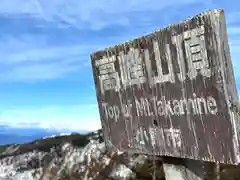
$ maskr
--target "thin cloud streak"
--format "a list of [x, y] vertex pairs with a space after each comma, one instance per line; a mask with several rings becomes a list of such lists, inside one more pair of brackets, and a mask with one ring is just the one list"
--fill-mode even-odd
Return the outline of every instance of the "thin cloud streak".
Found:
[[[39, 101], [45, 107], [41, 107], [36, 103], [34, 107], [17, 107], [14, 109], [4, 109], [5, 105], [2, 103], [0, 118], [0, 124], [21, 128], [25, 127], [34, 128], [56, 129], [89, 130], [95, 130], [101, 128], [100, 118], [98, 112], [98, 108], [94, 100], [88, 105], [81, 104], [76, 106], [49, 106], [50, 103], [59, 98], [65, 104], [67, 98], [59, 97], [54, 91], [51, 95], [49, 91], [50, 83], [58, 82], [59, 87], [68, 86], [71, 79], [78, 78], [80, 85], [73, 88], [79, 89], [79, 94], [85, 91], [91, 91], [84, 86], [92, 87], [94, 83], [91, 78], [85, 78], [92, 76], [90, 60], [90, 53], [99, 49], [135, 38], [139, 35], [146, 34], [152, 31], [160, 28], [167, 24], [178, 22], [177, 18], [187, 17], [192, 15], [192, 7], [198, 8], [196, 10], [215, 7], [212, 1], [194, 0], [171, 0], [161, 2], [157, 0], [91, 0], [87, 3], [77, 0], [73, 0], [69, 1], [65, 0], [28, 0], [24, 1], [20, 0], [2, 0], [0, 6], [0, 23], [2, 23], [2, 36], [0, 42], [0, 83], [11, 83], [20, 85], [31, 82], [45, 82], [38, 86], [32, 89], [37, 92], [31, 94], [42, 96], [48, 94], [50, 100]], [[231, 53], [236, 77], [240, 77], [239, 69], [240, 65], [238, 61], [240, 44], [240, 25], [238, 16], [239, 12], [232, 12], [228, 11], [226, 14], [228, 26], [228, 31]], [[31, 99], [29, 90], [29, 94], [22, 92], [17, 97], [23, 96], [23, 99]], [[65, 91], [59, 94], [73, 97], [73, 93], [71, 87], [69, 92]], [[85, 102], [79, 96], [73, 104]], [[95, 94], [85, 93], [90, 96], [95, 98]], [[65, 78], [64, 82], [58, 81], [61, 78]], [[181, 9], [189, 9], [189, 11], [185, 11]], [[9, 99], [11, 103], [16, 101]], [[82, 87], [82, 82], [86, 84]], [[14, 85], [8, 87], [15, 88]]]
[[91, 131], [96, 130], [101, 128], [101, 125], [98, 113], [98, 108], [97, 104], [87, 104], [83, 105], [79, 105], [69, 106], [52, 106], [36, 108], [14, 109], [7, 109], [2, 111], [0, 118], [0, 125], [6, 125], [10, 127], [19, 128], [23, 127], [26, 128], [39, 128], [61, 130], [67, 129], [72, 131], [77, 130], [87, 130]]
[[[173, 0], [161, 2], [154, 0], [150, 3], [146, 0], [127, 0], [121, 1], [115, 0], [111, 1], [107, 0], [90, 0], [89, 3], [83, 3], [77, 0], [68, 1], [64, 0], [52, 0], [51, 2], [46, 0], [30, 0], [23, 2], [20, 0], [2, 0], [0, 7], [0, 15], [11, 18], [24, 16], [25, 24], [32, 24], [28, 27], [33, 27], [40, 32], [36, 33], [25, 27], [23, 33], [16, 36], [10, 33], [0, 43], [0, 54], [2, 58], [0, 61], [0, 65], [6, 68], [0, 74], [0, 81], [5, 82], [9, 81], [16, 82], [28, 82], [43, 80], [55, 79], [67, 76], [73, 72], [81, 71], [78, 64], [91, 70], [89, 57], [90, 53], [96, 50], [128, 39], [133, 36], [124, 34], [120, 34], [110, 38], [105, 32], [105, 39], [97, 42], [91, 39], [91, 34], [88, 41], [81, 41], [81, 31], [100, 31], [107, 27], [113, 27], [117, 25], [128, 27], [136, 25], [141, 25], [150, 30], [154, 23], [148, 20], [146, 24], [146, 19], [151, 19], [151, 17], [144, 18], [138, 22], [135, 22], [134, 14], [142, 12], [150, 16], [149, 12], [159, 11], [165, 8], [173, 6], [190, 5], [194, 3], [205, 3], [204, 1], [196, 0], [187, 0], [181, 1]], [[80, 40], [73, 43], [65, 41], [61, 42], [61, 37], [55, 39], [56, 42], [49, 42], [51, 36], [60, 32], [65, 32], [65, 34], [71, 34], [71, 29], [78, 29], [79, 33], [72, 35]], [[18, 27], [11, 30], [13, 34], [18, 31]], [[135, 30], [134, 29], [127, 31], [129, 34]], [[68, 29], [63, 31], [66, 25]]]

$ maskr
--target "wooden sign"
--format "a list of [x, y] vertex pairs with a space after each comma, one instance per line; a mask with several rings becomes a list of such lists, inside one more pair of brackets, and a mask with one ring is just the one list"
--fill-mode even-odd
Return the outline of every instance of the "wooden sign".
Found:
[[91, 54], [92, 64], [100, 115], [106, 143], [108, 148], [116, 148], [123, 151], [153, 155], [179, 157], [207, 161], [234, 164], [239, 163], [239, 119], [236, 112], [231, 109], [233, 104], [238, 103], [238, 98], [233, 71], [226, 31], [225, 19], [223, 10], [212, 10], [192, 17], [181, 23], [164, 28], [145, 36]]

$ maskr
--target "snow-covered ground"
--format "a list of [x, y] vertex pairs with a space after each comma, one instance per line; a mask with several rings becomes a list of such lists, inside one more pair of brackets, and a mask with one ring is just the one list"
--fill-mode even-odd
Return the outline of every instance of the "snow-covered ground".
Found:
[[[0, 159], [0, 180], [52, 180], [56, 179], [60, 180], [69, 177], [67, 178], [78, 176], [81, 180], [99, 179], [97, 178], [107, 179], [110, 177], [123, 180], [127, 179], [130, 177], [134, 176], [134, 173], [125, 165], [121, 163], [118, 159], [123, 159], [122, 155], [124, 154], [120, 152], [107, 153], [104, 143], [101, 143], [97, 140], [90, 139], [92, 140], [86, 146], [82, 148], [78, 147], [74, 147], [70, 142], [67, 142], [51, 149], [50, 152], [45, 152], [37, 150], [30, 151], [25, 153], [15, 154], [21, 145], [18, 147], [8, 148], [8, 152], [9, 156]], [[118, 157], [120, 158], [113, 158]]]

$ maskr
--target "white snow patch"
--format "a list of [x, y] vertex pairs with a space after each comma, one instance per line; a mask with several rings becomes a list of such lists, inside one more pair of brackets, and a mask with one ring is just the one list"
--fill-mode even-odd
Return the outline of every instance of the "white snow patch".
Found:
[[114, 178], [119, 177], [117, 178], [121, 178], [121, 180], [126, 180], [132, 175], [132, 171], [124, 165], [118, 165], [113, 171], [110, 176]]

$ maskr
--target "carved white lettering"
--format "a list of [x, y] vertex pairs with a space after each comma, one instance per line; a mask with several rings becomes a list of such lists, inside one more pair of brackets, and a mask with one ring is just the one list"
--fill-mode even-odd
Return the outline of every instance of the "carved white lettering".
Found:
[[147, 98], [140, 98], [140, 103], [139, 100], [135, 99], [135, 101], [137, 112], [137, 116], [153, 116], [153, 112], [151, 110], [151, 106]]
[[[198, 106], [199, 114], [207, 114], [208, 111], [207, 106], [206, 100], [202, 97], [201, 98], [197, 98]], [[204, 113], [203, 111], [204, 109]]]
[[176, 99], [168, 100], [167, 101], [165, 96], [162, 96], [161, 99], [157, 99], [157, 97], [154, 97], [150, 99], [146, 98], [140, 98], [140, 100], [135, 99], [136, 108], [137, 114], [137, 116], [154, 116], [152, 115], [159, 116], [179, 116], [187, 114], [197, 115], [204, 114], [212, 114], [216, 115], [218, 111], [216, 103], [216, 101], [213, 97], [209, 96], [207, 98], [201, 97], [197, 97], [195, 93], [193, 93], [192, 98], [185, 99], [185, 98], [178, 100]]
[[[192, 98], [184, 99], [176, 100], [178, 99], [166, 100], [166, 96], [162, 96], [160, 100], [156, 96], [150, 99], [146, 98], [135, 99], [135, 104], [134, 108], [136, 109], [136, 115], [139, 117], [146, 116], [144, 117], [157, 116], [174, 116], [191, 115], [189, 114], [196, 115], [209, 115], [207, 114], [217, 115], [218, 111], [216, 100], [211, 96], [205, 97], [207, 98], [201, 97], [197, 97], [194, 92]], [[116, 123], [120, 117], [120, 113], [122, 113], [123, 117], [128, 118], [132, 115], [133, 103], [123, 104], [119, 107], [116, 105], [110, 105], [107, 103], [102, 103], [103, 110], [105, 115], [106, 119], [114, 119]]]
[[181, 139], [181, 133], [180, 129], [168, 128], [170, 129], [164, 129], [164, 132], [166, 136], [166, 142], [168, 146], [176, 148], [181, 148], [182, 144]]
[[121, 74], [121, 81], [123, 85], [124, 89], [125, 88], [128, 86], [135, 84], [139, 85], [145, 82], [146, 82], [146, 78], [144, 74], [143, 63], [143, 59], [141, 54], [140, 53], [139, 49], [130, 48], [129, 52], [126, 54], [125, 54], [122, 52], [120, 52], [118, 57]]
[[179, 101], [177, 100], [173, 100], [172, 104], [173, 102], [173, 111], [175, 115], [180, 115], [181, 113], [181, 105]]
[[[184, 81], [186, 79], [186, 75], [189, 75], [188, 76], [191, 80], [196, 78], [198, 71], [204, 76], [206, 77], [210, 77], [211, 75], [211, 70], [209, 64], [206, 47], [205, 43], [205, 39], [204, 35], [205, 31], [204, 26], [200, 26], [200, 27], [187, 31], [184, 32], [182, 37], [182, 33], [172, 37], [172, 41], [175, 45], [177, 50], [177, 61], [179, 66], [180, 72], [179, 74], [178, 72], [178, 77], [180, 81]], [[186, 72], [185, 64], [183, 56], [183, 51], [182, 42], [184, 42], [185, 52], [187, 58], [188, 72]]]
[[108, 105], [108, 103], [102, 103], [103, 109], [104, 109], [104, 113], [106, 117], [106, 119], [114, 119], [116, 123], [118, 121], [120, 114], [119, 107], [117, 105], [113, 105], [113, 106]]
[[132, 104], [131, 103], [129, 104], [123, 104], [122, 107], [122, 112], [124, 117], [130, 117], [131, 116]]
[[112, 90], [119, 91], [120, 87], [120, 81], [118, 73], [115, 68], [114, 63], [116, 61], [116, 57], [114, 56], [109, 57], [105, 56], [102, 59], [98, 60], [95, 61], [95, 66], [98, 68], [99, 72], [100, 89], [102, 94], [107, 90]]
[[136, 145], [139, 147], [143, 146], [141, 145], [146, 145], [146, 141], [151, 143], [152, 146], [156, 148], [157, 146], [160, 147], [164, 146], [164, 141], [167, 146], [177, 148], [182, 148], [181, 133], [180, 129], [170, 128], [166, 128], [164, 129], [156, 127], [150, 127], [148, 128], [149, 136], [147, 134], [147, 130], [141, 127], [137, 130], [136, 134], [136, 138], [135, 139], [137, 143]]
[[177, 73], [179, 79], [182, 83], [186, 78], [186, 70], [184, 61], [183, 50], [182, 46], [183, 38], [183, 37], [180, 33], [179, 35], [173, 36], [172, 37], [172, 42], [175, 44], [177, 52], [177, 61], [179, 66], [180, 72], [181, 73]]
[[149, 137], [148, 137], [146, 129], [143, 129], [143, 127], [141, 127], [137, 130], [135, 140], [137, 141], [137, 145], [141, 145], [139, 146], [144, 145], [145, 145], [145, 141], [149, 141]]
[[208, 110], [211, 114], [216, 115], [218, 111], [217, 106], [216, 100], [212, 97], [210, 95], [207, 99], [207, 104]]
[[209, 67], [209, 62], [208, 60], [206, 47], [205, 42], [205, 37], [204, 35], [205, 31], [204, 26], [199, 26], [201, 27], [191, 30], [187, 31], [183, 33], [184, 37], [184, 41], [186, 53], [189, 69], [188, 75], [190, 79], [192, 79], [196, 78], [198, 69], [202, 75], [206, 77], [210, 77], [211, 75], [211, 71]]
[[[164, 83], [166, 82], [175, 83], [175, 79], [173, 67], [172, 53], [169, 44], [165, 44], [165, 51], [163, 55], [161, 51], [160, 52], [159, 43], [157, 39], [152, 40], [153, 46], [153, 51], [156, 63], [157, 71], [157, 76], [155, 77], [152, 72], [151, 62], [148, 49], [144, 49], [140, 52], [140, 48], [132, 48], [132, 46], [126, 55], [124, 52], [120, 52], [117, 57], [115, 56], [103, 56], [103, 58], [99, 60], [96, 60], [95, 65], [99, 68], [99, 72], [100, 88], [103, 95], [105, 90], [112, 90], [119, 91], [122, 82], [123, 87], [125, 88], [134, 84], [139, 85], [146, 82], [148, 77], [149, 84], [152, 85], [159, 83]], [[199, 27], [174, 36], [172, 36], [172, 41], [176, 48], [177, 52], [177, 61], [179, 66], [180, 72], [176, 74], [180, 81], [184, 81], [186, 78], [186, 74], [192, 80], [196, 78], [198, 71], [205, 77], [211, 77], [211, 71], [208, 59], [204, 35], [205, 31], [204, 26]], [[116, 71], [114, 63], [118, 60], [120, 71], [120, 78], [118, 72]], [[184, 54], [183, 49], [185, 51], [187, 62], [184, 62]], [[188, 67], [188, 72], [186, 72], [186, 63]], [[145, 59], [145, 64], [144, 66], [143, 59]], [[167, 73], [162, 71], [166, 69]], [[121, 77], [121, 83], [119, 82]], [[163, 63], [165, 65], [163, 68]]]
[[164, 138], [163, 129], [161, 128], [153, 127], [155, 128], [150, 127], [149, 130], [150, 137], [152, 146], [154, 147], [155, 146], [163, 146], [164, 142]]
[[166, 44], [166, 59], [168, 67], [168, 74], [163, 74], [162, 63], [162, 56], [160, 52], [159, 45], [157, 40], [153, 40], [153, 45], [155, 57], [157, 68], [158, 76], [156, 77], [154, 77], [154, 83], [160, 83], [169, 82], [174, 83], [175, 81], [173, 67], [171, 54], [169, 44]]
[[[166, 110], [165, 115], [172, 115], [170, 116], [174, 115], [174, 113], [172, 107], [170, 99], [166, 104], [165, 102], [165, 110], [165, 112]], [[165, 97], [166, 96], [163, 96], [164, 100], [166, 103]]]

